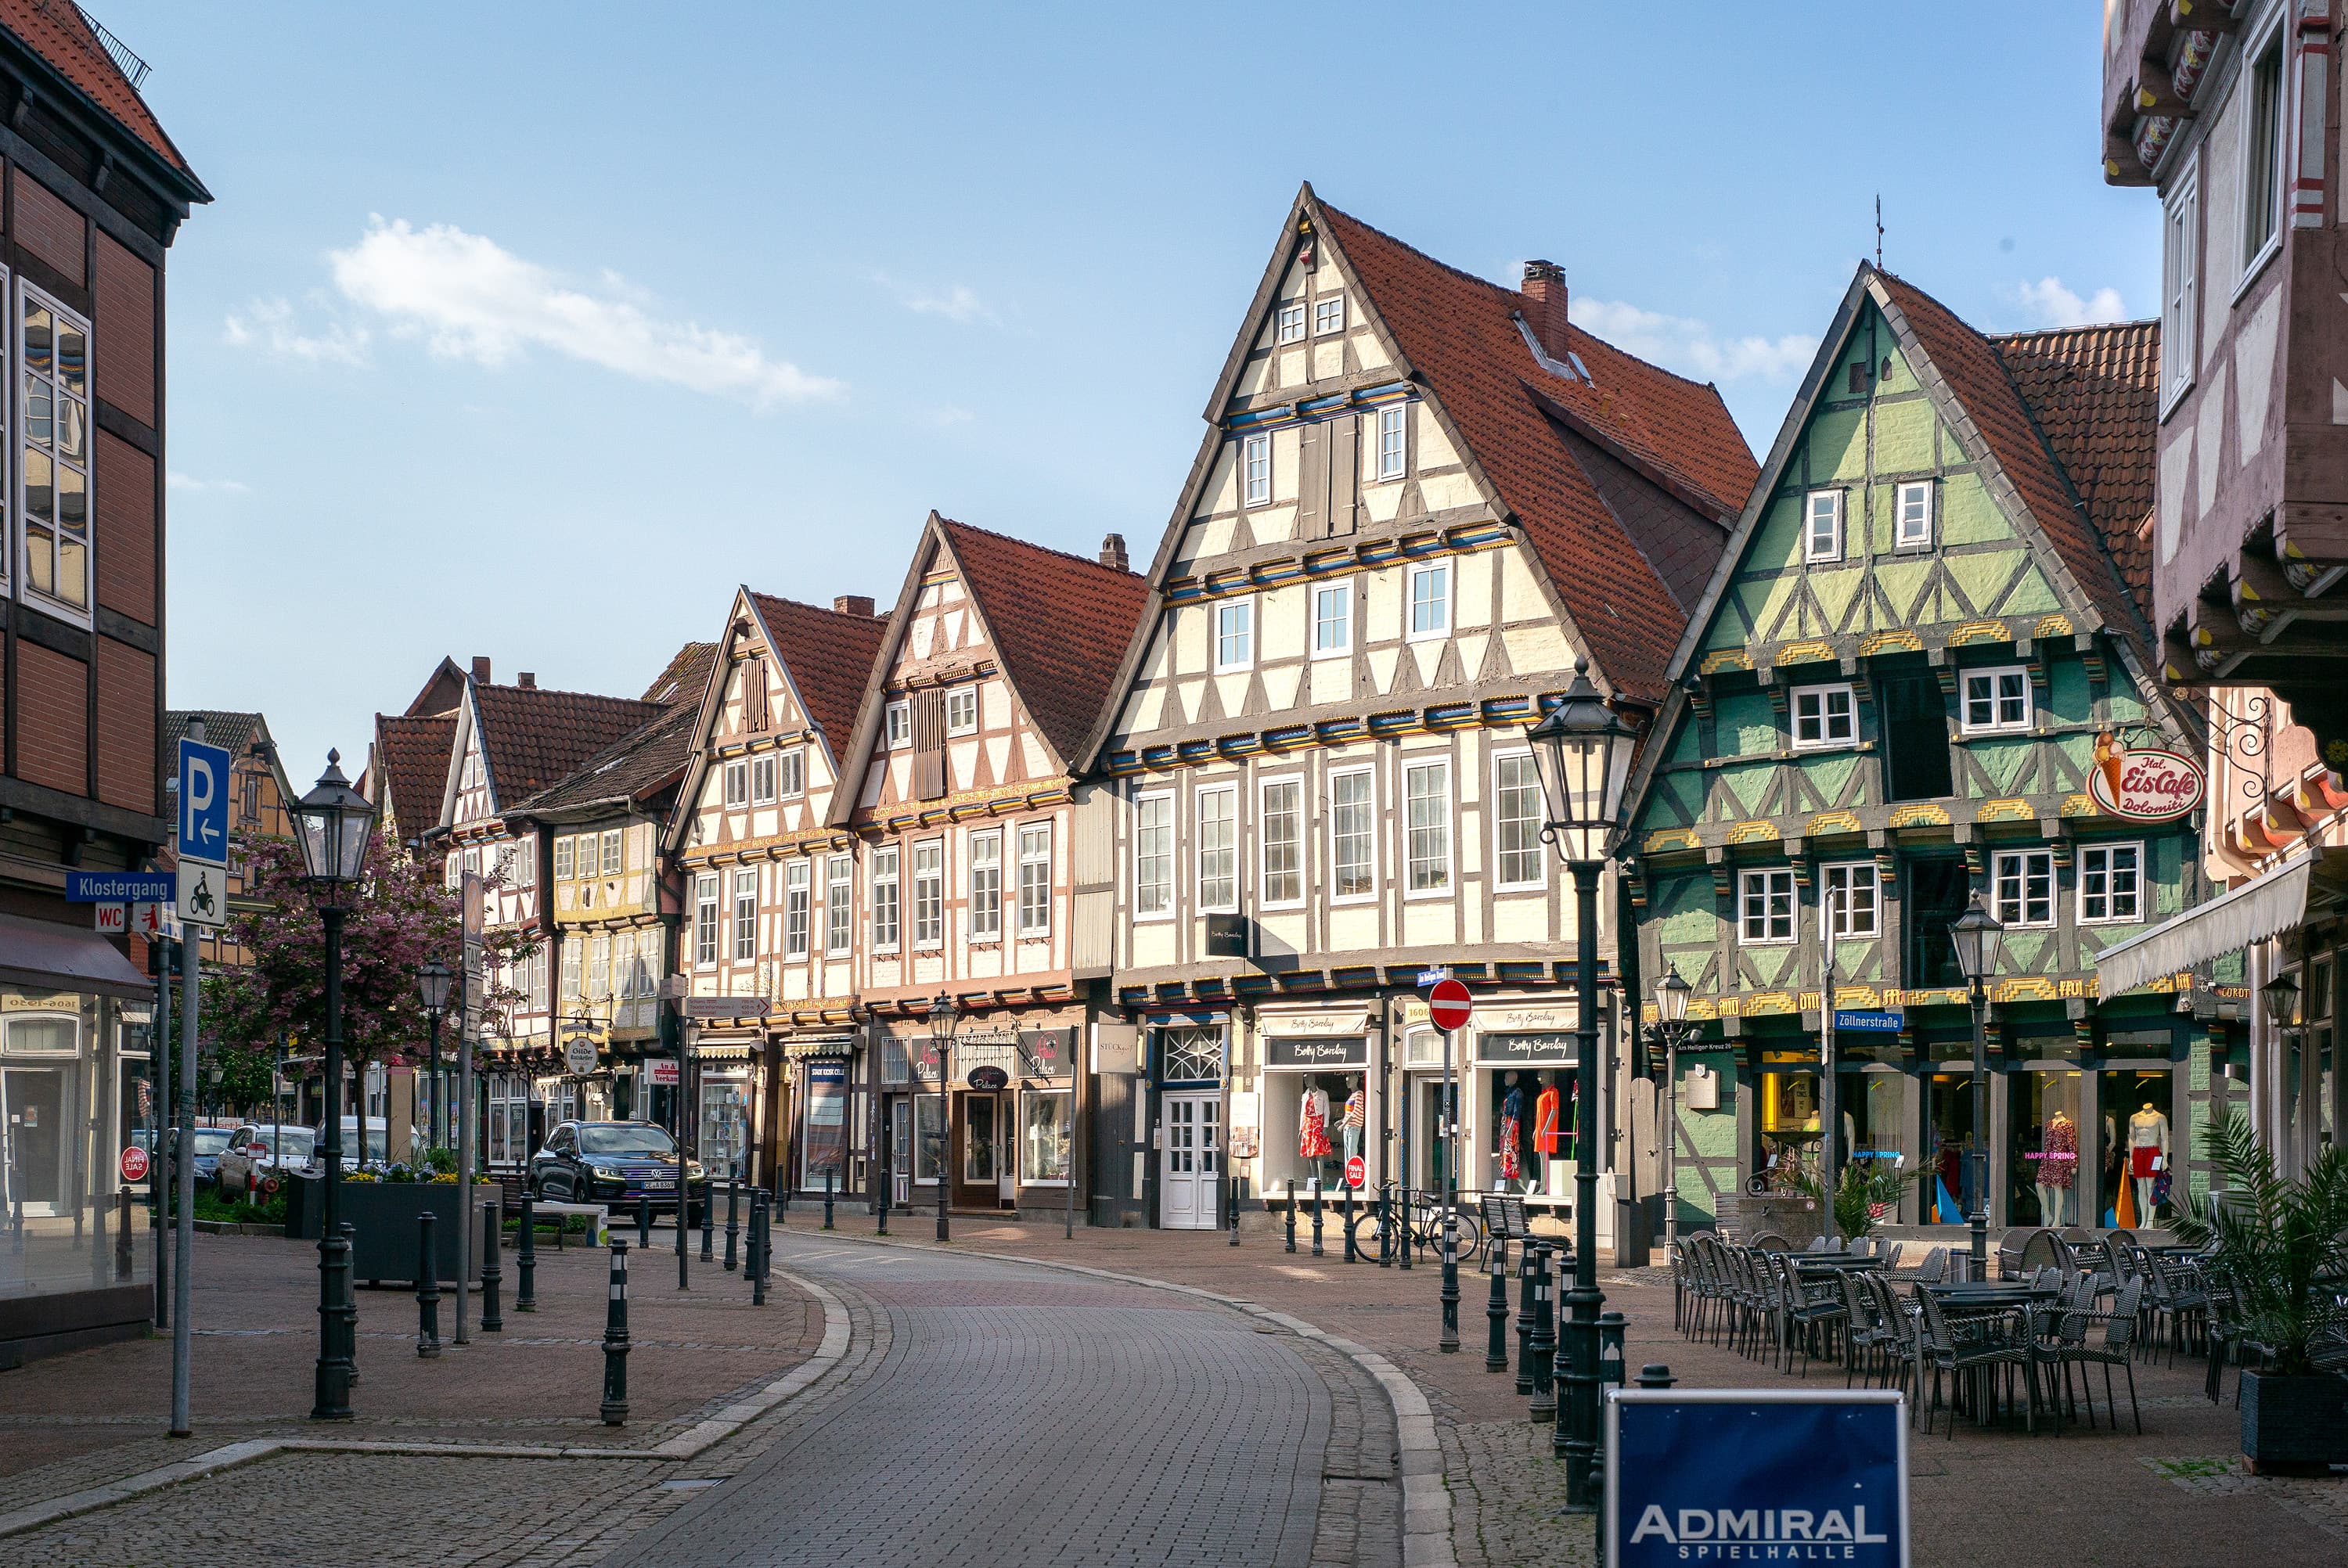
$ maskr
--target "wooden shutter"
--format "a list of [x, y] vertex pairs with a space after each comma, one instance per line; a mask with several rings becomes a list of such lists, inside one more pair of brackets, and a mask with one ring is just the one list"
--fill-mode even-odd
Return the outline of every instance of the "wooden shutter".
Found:
[[1333, 421], [1330, 426], [1327, 507], [1329, 537], [1347, 537], [1355, 531], [1360, 475], [1358, 454], [1359, 418], [1347, 414]]
[[912, 709], [914, 759], [914, 786], [917, 798], [927, 801], [942, 797], [945, 793], [944, 741], [944, 692], [934, 689], [916, 693]]
[[751, 657], [744, 662], [744, 713], [746, 728], [754, 731], [763, 731], [769, 727], [768, 691], [763, 657]]
[[1325, 425], [1314, 422], [1300, 427], [1299, 509], [1297, 537], [1309, 539], [1326, 537], [1328, 530], [1328, 452]]

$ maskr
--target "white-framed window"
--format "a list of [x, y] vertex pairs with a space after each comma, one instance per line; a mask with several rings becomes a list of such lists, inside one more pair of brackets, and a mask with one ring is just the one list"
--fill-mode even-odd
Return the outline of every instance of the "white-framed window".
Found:
[[961, 736], [974, 733], [979, 727], [979, 699], [976, 685], [963, 685], [948, 690], [945, 700], [945, 717], [946, 733], [950, 736]]
[[1406, 474], [1408, 407], [1406, 404], [1379, 408], [1377, 415], [1376, 477], [1382, 481], [1402, 478]]
[[1052, 876], [1051, 827], [1048, 823], [1022, 825], [1017, 829], [1018, 871], [1018, 929], [1022, 938], [1035, 938], [1048, 936], [1051, 924]]
[[1495, 874], [1497, 886], [1502, 889], [1543, 887], [1547, 884], [1544, 847], [1540, 837], [1545, 806], [1532, 754], [1529, 751], [1499, 753], [1494, 760]]
[[1000, 829], [970, 835], [967, 846], [969, 860], [969, 938], [973, 941], [998, 942], [1002, 935], [1002, 897], [1003, 893], [1002, 835]]
[[853, 860], [850, 855], [838, 855], [829, 857], [827, 871], [826, 906], [827, 931], [826, 952], [832, 956], [845, 955], [850, 951], [852, 936]]
[[526, 841], [512, 851], [510, 867], [513, 885], [518, 888], [534, 887], [536, 861], [534, 842]]
[[1267, 907], [1292, 907], [1303, 901], [1303, 825], [1302, 780], [1292, 777], [1262, 781], [1260, 790], [1259, 845], [1261, 902]]
[[2283, 200], [2283, 155], [2287, 85], [2282, 20], [2286, 7], [2278, 6], [2269, 30], [2247, 46], [2240, 88], [2242, 105], [2240, 179], [2241, 230], [2240, 268], [2243, 280], [2259, 271], [2271, 251], [2280, 246]]
[[1279, 306], [1276, 311], [1276, 340], [1280, 344], [1301, 341], [1306, 336], [1306, 307], [1302, 302]]
[[1792, 739], [1795, 749], [1828, 748], [1851, 745], [1858, 743], [1854, 686], [1846, 683], [1794, 688], [1791, 693]]
[[732, 952], [735, 962], [755, 961], [757, 951], [759, 898], [758, 874], [755, 867], [745, 867], [735, 871], [733, 886], [733, 929]]
[[749, 770], [747, 761], [736, 760], [726, 763], [723, 768], [724, 804], [728, 808], [738, 808], [748, 804], [749, 790]]
[[778, 798], [777, 759], [773, 754], [756, 757], [752, 764], [752, 803], [757, 804], [773, 804]]
[[1450, 762], [1447, 757], [1406, 763], [1404, 769], [1406, 891], [1412, 895], [1447, 890], [1451, 886]]
[[1933, 518], [1933, 485], [1929, 481], [1902, 482], [1896, 489], [1895, 548], [1929, 548], [1932, 541]]
[[1961, 727], [1965, 733], [2024, 733], [2031, 728], [2033, 702], [2027, 671], [2022, 666], [1965, 671], [1962, 677], [1963, 699]]
[[1366, 766], [1332, 771], [1329, 775], [1331, 853], [1331, 897], [1338, 900], [1365, 898], [1375, 896], [1376, 876], [1376, 843], [1374, 772]]
[[695, 961], [697, 968], [708, 968], [716, 965], [718, 954], [718, 926], [719, 878], [716, 873], [702, 873], [695, 879]]
[[1451, 629], [1450, 602], [1450, 567], [1448, 561], [1413, 567], [1408, 571], [1408, 637], [1414, 641], [1447, 636]]
[[1841, 560], [1844, 498], [1842, 490], [1811, 490], [1805, 498], [1804, 558], [1808, 562], [1830, 562]]
[[622, 829], [609, 829], [601, 834], [601, 863], [602, 876], [615, 876], [621, 874], [624, 867], [624, 836]]
[[1160, 792], [1135, 796], [1135, 911], [1138, 917], [1158, 917], [1171, 914], [1173, 907], [1174, 796], [1169, 793]]
[[1214, 667], [1218, 673], [1248, 669], [1253, 664], [1253, 602], [1251, 598], [1221, 601], [1214, 605]]
[[15, 348], [21, 377], [21, 457], [16, 501], [22, 526], [23, 589], [79, 620], [89, 616], [91, 600], [90, 502], [89, 330], [87, 323], [35, 287], [20, 281]]
[[1740, 938], [1743, 945], [1790, 944], [1795, 938], [1795, 886], [1793, 871], [1787, 867], [1740, 872]]
[[2078, 851], [2078, 920], [2084, 924], [2137, 923], [2142, 919], [2142, 888], [2143, 845], [2140, 842], [2082, 845]]
[[784, 800], [798, 798], [805, 794], [805, 754], [803, 749], [794, 748], [778, 753], [778, 797]]
[[871, 914], [871, 932], [874, 949], [894, 952], [900, 941], [899, 851], [895, 845], [872, 851], [869, 881], [869, 899]]
[[555, 838], [553, 853], [554, 866], [553, 874], [559, 879], [568, 879], [573, 876], [575, 842], [572, 836], [564, 835]]
[[2041, 849], [1998, 852], [1993, 858], [1993, 888], [1996, 917], [2007, 927], [2045, 927], [2054, 924], [2053, 851]]
[[613, 997], [611, 966], [611, 938], [600, 935], [590, 939], [589, 947], [587, 989], [583, 994], [589, 1001], [605, 1001]]
[[1251, 507], [1269, 504], [1272, 497], [1271, 440], [1270, 433], [1258, 433], [1243, 436], [1241, 444], [1241, 462], [1244, 504]]
[[[479, 876], [482, 868], [480, 849], [477, 846], [466, 848], [463, 855], [463, 868], [466, 873]], [[582, 854], [590, 846], [582, 845]]]
[[1237, 789], [1233, 784], [1205, 785], [1195, 792], [1196, 826], [1196, 894], [1200, 912], [1228, 912], [1237, 909]]
[[889, 749], [899, 749], [911, 744], [912, 726], [910, 700], [899, 700], [888, 703], [884, 710], [885, 745]]
[[579, 937], [562, 944], [560, 983], [561, 996], [567, 1003], [582, 997], [582, 989], [585, 941]]
[[1066, 1185], [1069, 1181], [1072, 1130], [1070, 1090], [1022, 1090], [1019, 1096], [1019, 1181], [1029, 1185]]
[[803, 959], [808, 954], [810, 932], [811, 866], [806, 859], [789, 862], [784, 868], [785, 899], [784, 957]]
[[935, 948], [943, 945], [943, 903], [942, 840], [932, 839], [913, 845], [912, 917], [913, 921], [912, 938], [915, 948]]
[[1345, 301], [1342, 293], [1316, 301], [1313, 306], [1313, 332], [1316, 336], [1332, 334], [1343, 332], [1345, 326]]
[[1346, 655], [1352, 651], [1351, 626], [1353, 584], [1349, 581], [1317, 586], [1313, 592], [1313, 657], [1321, 658]]
[[1829, 928], [1836, 938], [1872, 938], [1879, 933], [1879, 872], [1875, 861], [1863, 861], [1824, 866], [1823, 901], [1829, 915]]
[[2163, 239], [2163, 309], [2159, 352], [2162, 412], [2193, 384], [2197, 355], [2199, 249], [2199, 163], [2189, 167], [2164, 203]]

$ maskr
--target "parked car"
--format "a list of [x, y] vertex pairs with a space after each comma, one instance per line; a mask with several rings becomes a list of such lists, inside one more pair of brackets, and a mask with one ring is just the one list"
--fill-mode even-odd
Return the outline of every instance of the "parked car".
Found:
[[[649, 1196], [654, 1210], [674, 1210], [679, 1203], [678, 1149], [667, 1131], [651, 1122], [566, 1122], [557, 1125], [530, 1163], [528, 1180], [538, 1199], [602, 1204], [623, 1214], [634, 1209], [641, 1196]], [[688, 1222], [697, 1219], [709, 1193], [706, 1175], [699, 1161], [684, 1162], [684, 1184]]]
[[[199, 1184], [216, 1181], [219, 1157], [228, 1149], [234, 1130], [223, 1127], [199, 1127], [194, 1130], [192, 1149], [195, 1178]], [[167, 1162], [176, 1161], [178, 1147], [178, 1130], [174, 1128], [167, 1148]]]
[[314, 1163], [316, 1132], [308, 1126], [287, 1124], [247, 1124], [235, 1130], [229, 1146], [218, 1159], [218, 1177], [224, 1195], [264, 1195], [275, 1192], [284, 1173], [307, 1169]]
[[[384, 1118], [371, 1117], [366, 1120], [366, 1150], [361, 1154], [356, 1122], [353, 1116], [343, 1116], [339, 1122], [340, 1161], [344, 1171], [355, 1170], [369, 1164], [380, 1166], [388, 1163], [388, 1125]], [[323, 1138], [323, 1131], [313, 1130], [314, 1138]], [[314, 1164], [323, 1160], [323, 1154], [314, 1156]]]

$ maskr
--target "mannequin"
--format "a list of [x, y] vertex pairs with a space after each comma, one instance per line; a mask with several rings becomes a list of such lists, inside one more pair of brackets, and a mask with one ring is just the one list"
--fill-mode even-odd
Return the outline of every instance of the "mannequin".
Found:
[[1356, 1083], [1345, 1100], [1341, 1122], [1342, 1141], [1345, 1159], [1349, 1162], [1360, 1153], [1366, 1122], [1366, 1100], [1365, 1084]]
[[1540, 1173], [1547, 1191], [1552, 1195], [1561, 1195], [1563, 1189], [1563, 1173], [1560, 1158], [1563, 1149], [1561, 1124], [1562, 1105], [1560, 1091], [1553, 1081], [1542, 1086], [1536, 1098], [1534, 1127], [1534, 1149], [1542, 1163]]
[[1330, 1155], [1332, 1147], [1328, 1135], [1329, 1103], [1327, 1094], [1316, 1086], [1308, 1086], [1303, 1092], [1300, 1109], [1300, 1156], [1316, 1166], [1311, 1180], [1316, 1191], [1322, 1180], [1316, 1165]]
[[1517, 1191], [1522, 1188], [1524, 1173], [1520, 1157], [1523, 1098], [1518, 1072], [1508, 1073], [1498, 1122], [1495, 1172], [1495, 1185], [1502, 1191]]
[[2044, 1131], [2034, 1179], [2042, 1225], [2055, 1226], [2071, 1223], [2070, 1196], [2075, 1181], [2077, 1159], [2077, 1126], [2067, 1113], [2058, 1110], [2050, 1117]]
[[2168, 1169], [2170, 1148], [2170, 1124], [2168, 1117], [2155, 1108], [2151, 1102], [2144, 1102], [2139, 1111], [2129, 1118], [2127, 1144], [2130, 1177], [2133, 1184], [2137, 1225], [2152, 1225], [2156, 1204], [2155, 1187], [2158, 1175]]

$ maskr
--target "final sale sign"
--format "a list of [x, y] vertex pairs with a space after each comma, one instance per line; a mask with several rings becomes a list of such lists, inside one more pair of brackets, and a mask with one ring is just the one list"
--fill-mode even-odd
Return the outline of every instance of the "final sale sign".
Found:
[[2088, 781], [2090, 797], [2101, 812], [2136, 821], [2168, 820], [2189, 813], [2202, 801], [2206, 779], [2198, 763], [2182, 753], [2160, 748], [2126, 746], [2110, 732], [2097, 735]]

